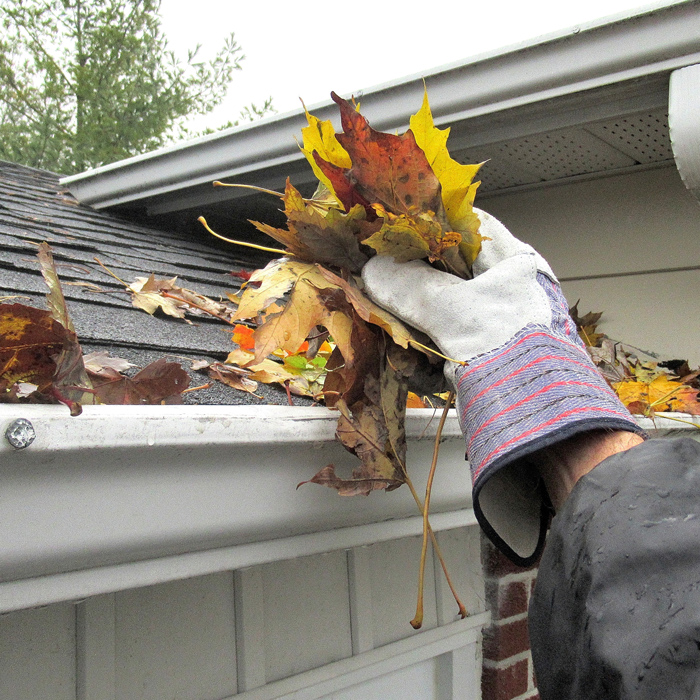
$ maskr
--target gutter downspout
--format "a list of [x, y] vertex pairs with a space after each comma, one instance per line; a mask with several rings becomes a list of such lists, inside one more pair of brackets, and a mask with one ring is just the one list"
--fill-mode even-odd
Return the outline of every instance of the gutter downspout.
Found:
[[675, 70], [670, 76], [669, 93], [669, 124], [671, 143], [678, 171], [687, 189], [700, 201], [700, 63]]

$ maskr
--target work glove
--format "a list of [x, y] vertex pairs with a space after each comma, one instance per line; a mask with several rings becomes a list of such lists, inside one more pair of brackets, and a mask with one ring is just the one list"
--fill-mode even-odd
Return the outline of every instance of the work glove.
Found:
[[529, 566], [540, 554], [551, 509], [532, 459], [533, 453], [581, 432], [604, 428], [644, 434], [593, 365], [568, 312], [568, 306], [549, 264], [530, 246], [516, 239], [498, 220], [483, 211], [475, 210], [481, 221], [480, 233], [487, 238], [473, 266], [474, 278], [468, 281], [435, 269], [423, 261], [396, 263], [391, 256], [374, 256], [361, 270], [366, 292], [372, 300], [412, 326], [426, 333], [446, 356], [469, 364], [446, 363], [445, 372], [456, 391], [458, 417], [466, 440], [473, 485], [473, 506], [477, 519], [491, 540], [514, 562]]

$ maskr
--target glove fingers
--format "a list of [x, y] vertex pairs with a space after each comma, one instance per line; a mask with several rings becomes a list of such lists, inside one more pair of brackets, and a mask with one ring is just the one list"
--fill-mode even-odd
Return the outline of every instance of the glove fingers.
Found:
[[469, 292], [464, 286], [469, 283], [454, 275], [436, 270], [422, 260], [418, 260], [405, 263], [397, 263], [391, 256], [377, 255], [369, 260], [362, 269], [362, 278], [365, 284], [365, 291], [372, 300], [404, 321], [428, 334], [436, 341], [434, 324], [443, 314], [443, 308]]

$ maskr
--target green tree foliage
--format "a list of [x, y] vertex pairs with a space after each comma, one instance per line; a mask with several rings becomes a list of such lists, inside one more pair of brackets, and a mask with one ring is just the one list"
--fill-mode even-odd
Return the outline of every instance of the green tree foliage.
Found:
[[[0, 158], [65, 174], [71, 174], [160, 147], [171, 140], [187, 134], [183, 126], [185, 116], [210, 112], [225, 96], [234, 70], [240, 69], [241, 51], [232, 33], [211, 61], [198, 60], [198, 46], [181, 62], [169, 48], [160, 26], [160, 0], [0, 0]], [[259, 113], [270, 109], [267, 103], [262, 108], [250, 107]]]

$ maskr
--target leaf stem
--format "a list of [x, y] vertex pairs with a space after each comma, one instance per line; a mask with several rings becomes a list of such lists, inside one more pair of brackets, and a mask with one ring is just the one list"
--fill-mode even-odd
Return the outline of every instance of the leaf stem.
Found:
[[199, 216], [198, 221], [204, 226], [206, 230], [214, 236], [224, 241], [234, 244], [267, 252], [278, 253], [276, 254], [286, 255], [287, 251], [259, 245], [247, 242], [227, 238], [216, 233], [210, 228], [203, 216]]
[[282, 199], [284, 198], [284, 194], [270, 189], [255, 186], [246, 184], [234, 183], [224, 183], [220, 181], [213, 181], [213, 186], [241, 188], [248, 189], [263, 193], [274, 195]]
[[416, 346], [441, 358], [447, 361], [452, 362], [458, 364], [462, 366], [466, 366], [469, 364], [465, 361], [462, 361], [451, 358], [435, 350], [412, 339], [411, 338], [408, 342], [412, 345]]
[[108, 268], [96, 257], [94, 259], [102, 269], [106, 272], [112, 277], [121, 283], [126, 289], [130, 286], [120, 278]]
[[[418, 630], [422, 625], [423, 619], [423, 599], [425, 568], [427, 549], [428, 534], [431, 534], [432, 541], [444, 571], [449, 587], [459, 606], [459, 613], [462, 618], [467, 616], [466, 608], [457, 595], [451, 580], [447, 572], [446, 566], [437, 546], [436, 538], [429, 523], [429, 509], [432, 486], [438, 459], [440, 440], [450, 405], [454, 397], [454, 392], [450, 391], [436, 432], [432, 462], [426, 487], [426, 495], [424, 504], [422, 508], [423, 514], [423, 540], [420, 563], [418, 596], [416, 614], [410, 625]], [[411, 485], [409, 486], [420, 508], [420, 501]], [[410, 482], [406, 474], [407, 483]]]

